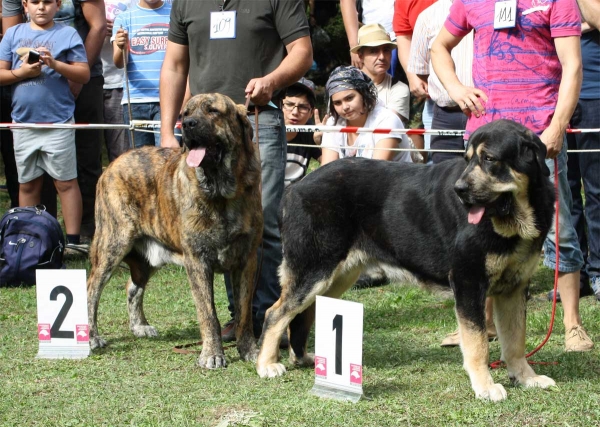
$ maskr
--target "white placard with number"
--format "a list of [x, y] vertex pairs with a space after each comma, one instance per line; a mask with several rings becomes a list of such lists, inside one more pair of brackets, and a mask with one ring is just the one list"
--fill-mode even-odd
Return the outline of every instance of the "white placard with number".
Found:
[[494, 25], [494, 29], [499, 29], [514, 28], [516, 24], [517, 6], [517, 0], [507, 0], [503, 1], [499, 1], [495, 2]]
[[84, 358], [90, 354], [89, 341], [89, 331], [87, 307], [86, 270], [36, 270], [37, 309], [38, 313], [38, 329], [39, 351], [37, 357], [42, 358], [71, 358], [75, 359]]
[[312, 391], [319, 396], [337, 398], [347, 400], [358, 401], [362, 393], [362, 361], [363, 319], [364, 309], [362, 304], [348, 301], [319, 296], [316, 297], [315, 338], [315, 385]]
[[210, 19], [210, 39], [236, 39], [236, 11], [221, 11], [219, 12], [211, 12]]

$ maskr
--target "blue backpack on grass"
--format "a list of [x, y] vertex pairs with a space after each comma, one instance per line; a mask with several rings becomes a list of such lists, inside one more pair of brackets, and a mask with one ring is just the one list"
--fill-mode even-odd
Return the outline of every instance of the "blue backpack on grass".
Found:
[[36, 280], [36, 269], [59, 269], [64, 268], [63, 255], [65, 244], [64, 234], [56, 218], [46, 212], [45, 206], [40, 205], [33, 207], [19, 207], [10, 209], [0, 220], [0, 285], [18, 285], [23, 284], [34, 285]]

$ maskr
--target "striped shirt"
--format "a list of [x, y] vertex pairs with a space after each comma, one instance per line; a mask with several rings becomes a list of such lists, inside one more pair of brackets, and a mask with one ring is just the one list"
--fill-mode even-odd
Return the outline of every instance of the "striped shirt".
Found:
[[[152, 9], [141, 8], [139, 4], [120, 14], [115, 19], [111, 41], [114, 41], [117, 32], [121, 27], [128, 31], [129, 38], [129, 49], [127, 69], [131, 102], [136, 103], [142, 103], [159, 102], [159, 82], [161, 66], [164, 60], [168, 36], [171, 4], [166, 1], [162, 6]], [[124, 96], [122, 103], [128, 103]]]
[[[415, 74], [428, 75], [428, 92], [431, 99], [440, 107], [453, 107], [458, 105], [450, 97], [435, 73], [431, 64], [430, 50], [433, 42], [439, 33], [450, 11], [452, 0], [439, 0], [423, 11], [419, 16], [416, 22], [412, 38], [410, 56], [408, 66], [408, 71]], [[473, 32], [469, 32], [451, 52], [458, 78], [461, 83], [467, 86], [473, 86], [472, 71], [473, 47]]]
[[458, 37], [463, 37], [474, 29], [474, 49], [473, 78], [475, 86], [486, 93], [488, 100], [484, 105], [486, 113], [477, 118], [474, 114], [469, 117], [465, 137], [482, 125], [501, 118], [512, 120], [525, 126], [537, 134], [541, 134], [550, 124], [558, 99], [558, 92], [562, 76], [562, 69], [553, 40], [558, 37], [581, 36], [580, 15], [576, 0], [517, 0], [516, 24], [514, 28], [494, 30], [495, 1], [491, 0], [454, 0], [450, 14], [444, 25], [449, 32]]

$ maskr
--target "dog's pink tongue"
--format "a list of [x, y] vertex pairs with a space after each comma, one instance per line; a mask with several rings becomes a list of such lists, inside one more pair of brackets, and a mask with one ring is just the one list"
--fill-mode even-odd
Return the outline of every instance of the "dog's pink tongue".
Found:
[[188, 153], [187, 159], [186, 161], [188, 166], [193, 167], [195, 168], [199, 166], [205, 156], [206, 150], [205, 148], [195, 148]]
[[478, 224], [481, 220], [485, 211], [485, 207], [481, 206], [472, 206], [469, 211], [468, 214], [468, 222], [471, 224]]

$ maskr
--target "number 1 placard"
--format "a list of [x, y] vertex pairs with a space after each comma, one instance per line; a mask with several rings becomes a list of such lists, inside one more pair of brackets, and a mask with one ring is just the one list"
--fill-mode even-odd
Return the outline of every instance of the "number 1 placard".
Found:
[[36, 283], [38, 318], [38, 329], [39, 351], [37, 357], [42, 358], [86, 358], [89, 354], [89, 332], [87, 308], [86, 270], [36, 270]]
[[358, 303], [318, 296], [316, 301], [315, 336], [315, 384], [311, 392], [320, 396], [354, 401], [358, 401], [362, 395], [362, 350], [363, 328], [363, 305]]

